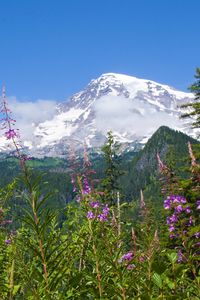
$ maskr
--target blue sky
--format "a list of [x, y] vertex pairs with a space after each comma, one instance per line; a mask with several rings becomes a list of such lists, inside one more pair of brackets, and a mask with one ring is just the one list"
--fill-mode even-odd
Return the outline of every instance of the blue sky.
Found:
[[72, 94], [80, 90], [93, 78], [107, 72], [116, 72], [149, 79], [168, 84], [182, 90], [186, 90], [188, 85], [193, 82], [194, 69], [200, 66], [200, 40], [199, 35], [200, 29], [199, 20], [200, 0], [85, 0], [0, 0], [0, 84], [6, 84], [9, 95], [15, 95], [19, 100], [53, 99], [62, 101]]

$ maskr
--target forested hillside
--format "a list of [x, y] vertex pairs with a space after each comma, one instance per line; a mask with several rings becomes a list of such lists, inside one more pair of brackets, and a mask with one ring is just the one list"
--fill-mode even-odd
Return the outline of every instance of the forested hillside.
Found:
[[[125, 201], [131, 203], [137, 203], [142, 189], [145, 197], [154, 203], [158, 213], [162, 205], [162, 196], [160, 190], [159, 174], [158, 170], [157, 153], [159, 153], [161, 159], [174, 169], [178, 170], [177, 175], [187, 176], [186, 170], [189, 165], [188, 154], [188, 148], [187, 143], [190, 142], [194, 145], [199, 142], [180, 132], [175, 131], [167, 127], [160, 127], [149, 140], [143, 149], [138, 152], [130, 152], [118, 153], [119, 161], [119, 167], [122, 171], [122, 174], [118, 180], [121, 197], [121, 201]], [[49, 196], [49, 207], [53, 207], [60, 210], [66, 206], [66, 204], [72, 201], [76, 195], [73, 191], [73, 187], [71, 181], [72, 170], [74, 165], [84, 173], [84, 158], [77, 156], [75, 161], [57, 158], [45, 158], [41, 159], [33, 158], [27, 163], [35, 177], [39, 176], [44, 183], [41, 188], [42, 193], [48, 193], [50, 185], [53, 192]], [[8, 184], [17, 177], [16, 186], [19, 190], [23, 189], [21, 182], [21, 171], [17, 158], [3, 156], [0, 161], [1, 186]], [[97, 179], [94, 186], [101, 188], [101, 181], [105, 176], [106, 164], [103, 153], [101, 154], [90, 153], [90, 161], [95, 172], [92, 176]], [[22, 216], [23, 212], [22, 208], [26, 207], [25, 201], [19, 200], [16, 194], [6, 203], [10, 209], [10, 213], [14, 218], [14, 224], [19, 224], [18, 217]], [[64, 215], [60, 212], [60, 218], [63, 219]], [[131, 209], [129, 215], [131, 214]]]

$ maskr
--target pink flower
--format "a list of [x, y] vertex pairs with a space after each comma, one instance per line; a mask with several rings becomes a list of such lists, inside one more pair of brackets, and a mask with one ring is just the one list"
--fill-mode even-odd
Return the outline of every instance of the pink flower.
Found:
[[131, 270], [135, 268], [135, 265], [133, 264], [129, 264], [127, 267], [128, 270]]
[[93, 201], [95, 202], [91, 202], [90, 205], [92, 208], [98, 208], [99, 206], [99, 202], [97, 201]]
[[122, 259], [123, 262], [123, 260], [127, 261], [131, 261], [133, 258], [133, 253], [131, 252], [127, 252], [129, 253], [124, 254], [121, 259]]
[[7, 139], [11, 139], [17, 137], [18, 136], [17, 132], [13, 129], [9, 129], [9, 130], [5, 132], [5, 135]]
[[99, 214], [98, 216], [98, 220], [101, 222], [107, 221], [107, 216], [104, 214]]
[[6, 246], [7, 245], [11, 244], [11, 240], [10, 239], [6, 239], [5, 242]]
[[95, 217], [94, 213], [92, 211], [88, 211], [87, 216], [88, 219], [94, 219]]

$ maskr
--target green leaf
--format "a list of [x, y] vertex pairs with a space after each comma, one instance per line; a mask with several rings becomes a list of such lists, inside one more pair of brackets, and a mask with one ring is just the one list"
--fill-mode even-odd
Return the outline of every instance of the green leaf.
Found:
[[20, 289], [20, 285], [15, 285], [13, 289], [13, 293], [12, 291], [13, 296], [15, 296], [19, 290]]
[[155, 284], [161, 289], [163, 286], [162, 278], [161, 277], [158, 273], [154, 273], [152, 277], [152, 280], [154, 283]]
[[173, 253], [167, 254], [167, 255], [171, 263], [173, 264], [177, 261], [178, 257], [177, 253], [175, 252], [171, 252]]

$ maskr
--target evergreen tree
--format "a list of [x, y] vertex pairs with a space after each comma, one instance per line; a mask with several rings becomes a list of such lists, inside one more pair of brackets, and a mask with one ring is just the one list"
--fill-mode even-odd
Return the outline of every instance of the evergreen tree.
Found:
[[193, 116], [195, 117], [195, 121], [192, 123], [192, 127], [195, 128], [200, 128], [200, 68], [196, 68], [196, 73], [194, 77], [197, 79], [189, 88], [192, 93], [194, 93], [195, 97], [195, 102], [191, 103], [188, 103], [181, 106], [183, 108], [191, 108], [191, 112], [186, 113], [181, 116], [183, 118]]
[[103, 155], [106, 163], [105, 176], [103, 180], [102, 181], [102, 185], [104, 193], [105, 193], [104, 198], [106, 201], [112, 205], [116, 203], [117, 201], [117, 193], [120, 189], [119, 184], [119, 178], [123, 173], [120, 169], [120, 158], [118, 154], [119, 146], [119, 144], [114, 141], [113, 133], [110, 130], [107, 135], [107, 141], [105, 145], [102, 148]]

